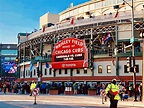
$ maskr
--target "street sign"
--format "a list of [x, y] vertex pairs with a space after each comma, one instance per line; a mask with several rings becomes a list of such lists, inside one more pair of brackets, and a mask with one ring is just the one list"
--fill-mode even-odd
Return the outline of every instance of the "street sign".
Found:
[[129, 45], [124, 47], [125, 49], [133, 46], [132, 45], [132, 44]]
[[41, 61], [42, 59], [42, 57], [41, 56], [37, 56], [36, 55], [35, 60], [37, 60]]
[[36, 101], [36, 96], [40, 95], [39, 94], [39, 88], [35, 88], [34, 90], [33, 88], [32, 95], [33, 96], [35, 97], [34, 100], [34, 105], [37, 105]]
[[134, 37], [130, 39], [130, 43], [134, 43], [135, 40]]
[[35, 88], [34, 90], [33, 88], [32, 95], [33, 96], [35, 96], [39, 95], [39, 88]]

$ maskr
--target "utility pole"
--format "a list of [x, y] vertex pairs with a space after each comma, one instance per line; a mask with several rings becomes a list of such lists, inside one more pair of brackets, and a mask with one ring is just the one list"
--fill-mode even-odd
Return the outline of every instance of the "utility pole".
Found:
[[132, 54], [133, 64], [132, 69], [133, 67], [133, 81], [134, 95], [134, 101], [137, 101], [137, 97], [136, 88], [136, 72], [135, 59], [135, 49], [134, 42], [135, 44], [134, 30], [134, 2], [135, 1], [131, 0], [131, 5], [125, 0], [122, 1], [131, 7], [131, 38], [132, 50]]
[[[133, 78], [134, 86], [133, 84], [134, 90], [134, 101], [137, 101], [136, 86], [136, 72], [135, 59], [135, 49], [134, 42], [133, 40], [132, 46], [132, 50], [133, 64], [133, 74], [134, 74]], [[131, 28], [132, 26], [131, 30], [132, 28], [132, 38], [134, 39], [135, 38], [134, 35], [134, 5], [133, 0], [132, 1], [132, 6], [131, 4], [132, 11], [131, 9], [132, 14], [131, 12], [132, 16], [132, 23]]]
[[93, 52], [94, 54], [93, 48], [94, 50], [93, 46], [94, 48], [93, 43], [93, 29], [91, 27], [91, 31], [90, 42], [90, 63], [91, 61], [90, 66], [92, 72], [92, 76], [94, 76], [94, 69], [93, 64], [94, 60], [94, 56]]

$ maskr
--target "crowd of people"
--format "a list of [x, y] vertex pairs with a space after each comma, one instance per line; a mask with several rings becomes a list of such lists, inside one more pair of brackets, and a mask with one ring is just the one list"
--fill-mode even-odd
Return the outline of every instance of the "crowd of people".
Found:
[[[65, 88], [67, 87], [71, 87], [74, 95], [81, 94], [88, 95], [88, 89], [95, 89], [96, 95], [99, 95], [105, 98], [104, 99], [106, 102], [106, 95], [105, 91], [108, 84], [109, 83], [105, 83], [97, 84], [95, 83], [89, 84], [77, 82], [70, 83], [60, 82], [62, 83], [54, 82], [50, 83], [42, 82], [34, 82], [36, 81], [28, 82], [16, 82], [12, 81], [14, 82], [1, 82], [0, 85], [0, 92], [4, 91], [2, 92], [6, 93], [7, 92], [19, 94], [29, 94], [31, 97], [31, 91], [35, 88], [40, 88], [40, 94], [49, 94], [49, 90], [54, 87], [56, 87], [58, 90], [58, 94], [64, 94]], [[128, 86], [127, 84], [127, 86], [121, 83], [118, 84], [119, 88], [119, 93], [121, 101], [122, 101], [126, 98], [123, 97], [126, 95], [128, 95], [128, 97], [132, 97], [134, 93], [133, 85], [132, 84]], [[139, 94], [140, 99], [139, 99], [141, 102], [142, 92], [142, 83], [136, 86], [136, 92], [138, 96]]]

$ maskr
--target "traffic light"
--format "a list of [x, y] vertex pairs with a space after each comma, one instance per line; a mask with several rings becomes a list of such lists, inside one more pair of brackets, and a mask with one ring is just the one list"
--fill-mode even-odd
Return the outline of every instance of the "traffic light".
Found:
[[127, 57], [127, 67], [131, 67], [131, 57]]
[[17, 56], [15, 60], [16, 64], [18, 64], [19, 60], [19, 58]]
[[121, 43], [118, 43], [117, 50], [118, 53], [122, 53], [124, 50], [124, 45], [121, 41]]
[[127, 72], [131, 72], [132, 66], [131, 68], [132, 64], [131, 65], [132, 61], [131, 63], [131, 57], [127, 57]]
[[112, 48], [110, 48], [109, 51], [109, 56], [112, 56], [113, 52]]

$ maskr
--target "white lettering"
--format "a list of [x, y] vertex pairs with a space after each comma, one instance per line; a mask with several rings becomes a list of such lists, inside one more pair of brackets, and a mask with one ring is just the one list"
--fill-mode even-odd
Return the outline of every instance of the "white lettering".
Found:
[[72, 49], [72, 52], [75, 53], [82, 53], [83, 52], [83, 48], [78, 48], [76, 49]]
[[76, 67], [76, 64], [63, 64], [60, 66], [65, 67]]
[[82, 54], [75, 54], [75, 58], [76, 57], [82, 56]]
[[70, 39], [64, 40], [54, 47], [57, 49], [64, 45], [72, 43], [71, 42], [71, 40]]
[[83, 46], [83, 42], [73, 39], [72, 42], [72, 44], [77, 44], [75, 45]]
[[65, 66], [69, 67], [73, 67], [77, 65], [75, 64], [65, 64]]
[[55, 54], [70, 54], [71, 53], [71, 49], [67, 49], [65, 50], [57, 50], [56, 49]]

